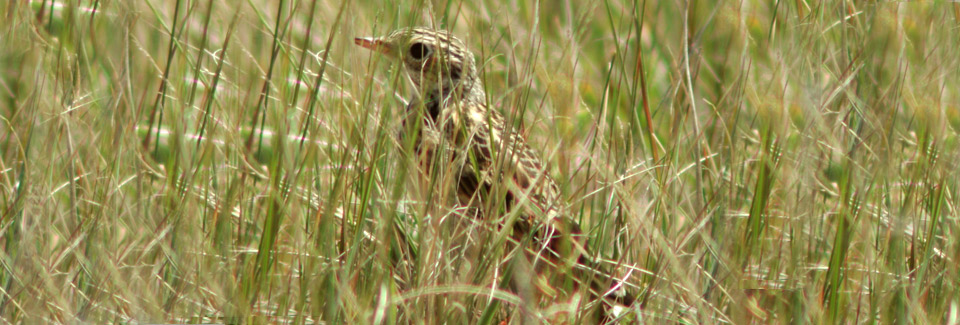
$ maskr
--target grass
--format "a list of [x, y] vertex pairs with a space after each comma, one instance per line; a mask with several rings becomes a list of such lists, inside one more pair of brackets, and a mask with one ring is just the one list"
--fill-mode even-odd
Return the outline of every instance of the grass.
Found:
[[475, 244], [482, 254], [467, 255], [449, 233], [492, 226], [481, 222], [461, 224], [466, 230], [447, 227], [458, 216], [443, 179], [428, 183], [415, 177], [409, 144], [396, 138], [404, 99], [413, 93], [394, 65], [353, 45], [352, 37], [383, 34], [401, 26], [438, 26], [454, 31], [477, 53], [489, 99], [544, 157], [592, 245], [624, 274], [638, 302], [624, 317], [624, 322], [743, 323], [960, 323], [960, 243], [958, 239], [958, 138], [960, 115], [960, 4], [945, 2], [759, 1], [736, 2], [606, 1], [524, 2], [318, 1], [35, 1], [7, 1], [0, 10], [0, 283], [0, 319], [5, 323], [147, 322], [200, 323], [434, 323], [497, 322], [502, 318], [576, 321], [578, 307], [561, 302], [536, 307], [507, 288], [491, 289], [497, 278], [511, 272], [494, 238]]

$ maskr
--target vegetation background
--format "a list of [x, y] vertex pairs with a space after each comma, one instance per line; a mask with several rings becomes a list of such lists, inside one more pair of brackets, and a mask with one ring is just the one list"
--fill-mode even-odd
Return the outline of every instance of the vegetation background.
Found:
[[[160, 1], [3, 1], [0, 43], [0, 319], [3, 323], [104, 322], [270, 323], [491, 322], [485, 306], [496, 300], [516, 314], [518, 299], [507, 290], [490, 290], [493, 282], [463, 281], [463, 275], [487, 270], [486, 280], [501, 271], [499, 259], [468, 261], [445, 255], [451, 246], [435, 220], [454, 215], [453, 207], [429, 201], [434, 189], [409, 186], [413, 164], [394, 136], [405, 97], [412, 93], [393, 64], [353, 45], [353, 37], [379, 35], [400, 27], [431, 26], [452, 30], [478, 55], [489, 99], [545, 158], [593, 245], [625, 274], [638, 303], [624, 314], [624, 321], [702, 323], [960, 323], [960, 243], [958, 239], [958, 136], [960, 121], [960, 4], [947, 2], [841, 1], [482, 1], [178, 0]], [[573, 304], [526, 311], [544, 321], [568, 319]], [[397, 244], [406, 242], [415, 254], [398, 256]]]

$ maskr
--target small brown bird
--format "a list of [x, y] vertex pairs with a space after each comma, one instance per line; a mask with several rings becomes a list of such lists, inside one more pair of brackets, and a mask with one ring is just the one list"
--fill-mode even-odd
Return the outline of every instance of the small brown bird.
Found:
[[[401, 136], [415, 136], [416, 152], [425, 171], [430, 171], [439, 160], [437, 153], [445, 150], [453, 153], [453, 157], [443, 158], [443, 164], [453, 164], [458, 200], [461, 205], [475, 208], [477, 217], [505, 222], [513, 221], [502, 217], [516, 213], [517, 217], [513, 225], [513, 237], [519, 241], [530, 239], [534, 243], [527, 250], [535, 269], [542, 270], [541, 264], [560, 264], [577, 263], [591, 265], [579, 225], [564, 215], [566, 207], [555, 181], [548, 173], [538, 156], [517, 133], [506, 128], [503, 117], [497, 110], [487, 107], [484, 89], [479, 78], [473, 55], [461, 41], [446, 31], [423, 28], [399, 29], [383, 37], [354, 39], [356, 44], [400, 61], [421, 96], [407, 105], [407, 116], [420, 117], [419, 133]], [[415, 132], [410, 124], [418, 121], [404, 120], [404, 132]], [[597, 286], [594, 282], [593, 289], [606, 291], [609, 286]], [[602, 292], [593, 292], [593, 296], [603, 296]]]

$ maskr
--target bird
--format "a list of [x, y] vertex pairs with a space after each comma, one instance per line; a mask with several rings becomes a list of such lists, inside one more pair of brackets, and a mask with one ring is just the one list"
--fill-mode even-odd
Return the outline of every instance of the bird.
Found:
[[[379, 37], [360, 37], [353, 39], [356, 45], [398, 61], [417, 90], [417, 96], [408, 103], [400, 137], [414, 136], [414, 148], [422, 170], [428, 173], [440, 162], [453, 170], [458, 204], [474, 209], [476, 218], [500, 222], [499, 227], [512, 227], [512, 237], [519, 243], [531, 243], [525, 249], [536, 271], [565, 265], [569, 271], [573, 262], [580, 268], [592, 269], [596, 266], [579, 225], [566, 215], [568, 208], [561, 196], [558, 185], [539, 156], [519, 133], [510, 129], [499, 111], [488, 106], [485, 92], [473, 54], [463, 41], [445, 30], [419, 27], [399, 29]], [[603, 296], [610, 286], [602, 285], [604, 276], [590, 276], [593, 296]], [[439, 157], [440, 152], [450, 152], [449, 157]], [[583, 276], [592, 272], [578, 272]]]

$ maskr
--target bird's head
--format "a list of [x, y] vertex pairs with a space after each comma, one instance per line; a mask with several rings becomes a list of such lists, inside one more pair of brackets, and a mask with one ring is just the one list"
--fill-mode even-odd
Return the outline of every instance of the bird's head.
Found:
[[355, 44], [382, 54], [400, 61], [415, 85], [425, 94], [438, 93], [446, 96], [455, 90], [459, 92], [461, 96], [473, 96], [479, 93], [482, 97], [482, 88], [477, 80], [477, 72], [473, 55], [466, 47], [464, 43], [446, 31], [423, 28], [408, 28], [394, 31], [385, 36], [369, 38], [355, 38]]

